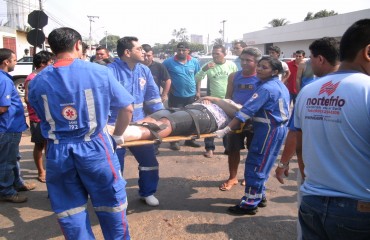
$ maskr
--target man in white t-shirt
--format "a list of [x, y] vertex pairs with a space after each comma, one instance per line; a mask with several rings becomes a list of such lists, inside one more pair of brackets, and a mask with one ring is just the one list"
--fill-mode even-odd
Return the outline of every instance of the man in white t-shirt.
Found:
[[[288, 66], [285, 62], [280, 60], [281, 61], [284, 72], [283, 74], [279, 74], [279, 79], [285, 84], [287, 81], [290, 75], [291, 74]], [[277, 46], [271, 46], [269, 49], [269, 54], [272, 58], [277, 59], [281, 58], [280, 57], [280, 52], [281, 52], [279, 47]]]

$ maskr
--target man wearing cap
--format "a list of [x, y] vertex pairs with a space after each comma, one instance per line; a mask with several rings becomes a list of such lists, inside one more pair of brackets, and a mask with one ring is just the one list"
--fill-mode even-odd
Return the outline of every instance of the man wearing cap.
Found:
[[[175, 56], [167, 59], [163, 62], [169, 73], [172, 81], [169, 96], [168, 103], [169, 107], [183, 107], [194, 102], [196, 97], [196, 84], [195, 75], [200, 69], [199, 63], [197, 59], [193, 58], [189, 55], [189, 44], [185, 42], [181, 42], [177, 44], [177, 52]], [[186, 140], [185, 143], [186, 146], [197, 147], [201, 146], [193, 140]], [[174, 150], [179, 150], [180, 148], [178, 142], [172, 142], [170, 148]]]

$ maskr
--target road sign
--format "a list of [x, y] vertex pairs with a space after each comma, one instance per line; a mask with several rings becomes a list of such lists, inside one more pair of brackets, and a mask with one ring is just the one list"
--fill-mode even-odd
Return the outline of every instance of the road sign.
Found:
[[32, 28], [41, 29], [47, 25], [48, 21], [48, 17], [43, 11], [39, 10], [35, 10], [29, 14], [28, 17], [28, 22]]
[[38, 29], [34, 29], [29, 32], [28, 32], [27, 36], [27, 40], [30, 44], [34, 46], [38, 46], [44, 43], [45, 39], [45, 35], [42, 30]]

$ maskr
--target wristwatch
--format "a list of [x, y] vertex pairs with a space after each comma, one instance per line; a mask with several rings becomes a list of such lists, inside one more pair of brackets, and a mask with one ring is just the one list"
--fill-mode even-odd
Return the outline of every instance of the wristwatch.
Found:
[[278, 167], [280, 168], [284, 168], [284, 169], [288, 167], [289, 166], [289, 162], [287, 163], [282, 163], [280, 160], [278, 163]]

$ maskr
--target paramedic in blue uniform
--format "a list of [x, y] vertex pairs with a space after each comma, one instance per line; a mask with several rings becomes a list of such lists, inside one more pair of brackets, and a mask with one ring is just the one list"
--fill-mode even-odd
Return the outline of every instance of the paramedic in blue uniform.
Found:
[[[130, 239], [126, 215], [127, 201], [125, 187], [126, 181], [121, 177], [120, 166], [115, 150], [115, 141], [119, 144], [123, 144], [122, 135], [132, 116], [132, 106], [133, 98], [117, 81], [108, 68], [78, 59], [82, 54], [82, 43], [81, 34], [70, 28], [60, 28], [54, 30], [49, 34], [48, 39], [51, 49], [57, 55], [55, 64], [47, 67], [30, 82], [29, 89], [29, 101], [40, 118], [42, 133], [47, 140], [47, 149], [46, 153], [47, 167], [46, 182], [52, 208], [56, 214], [62, 231], [66, 239], [95, 239], [91, 227], [86, 207], [89, 194], [105, 239]], [[114, 106], [120, 109], [117, 119], [117, 125], [112, 137], [106, 132], [106, 124], [108, 120], [110, 106]]]
[[[155, 82], [149, 68], [142, 63], [144, 60], [144, 52], [137, 38], [135, 37], [123, 37], [117, 41], [117, 53], [119, 57], [112, 63], [108, 65], [119, 82], [135, 98], [133, 106], [134, 109], [132, 121], [134, 122], [142, 119], [148, 114], [154, 113], [159, 110], [164, 109], [158, 87]], [[160, 201], [153, 195], [156, 192], [159, 179], [159, 173], [158, 162], [156, 158], [154, 145], [142, 145], [144, 146], [129, 147], [129, 149], [135, 157], [139, 164], [139, 195], [149, 206], [158, 206]], [[124, 164], [125, 148], [121, 148], [116, 151], [123, 170]], [[112, 108], [112, 115], [109, 122], [115, 121], [116, 115], [116, 110]]]
[[280, 61], [269, 57], [264, 57], [258, 62], [257, 71], [257, 76], [260, 80], [255, 93], [244, 105], [241, 110], [235, 113], [235, 117], [226, 128], [216, 131], [218, 137], [222, 137], [233, 129], [238, 129], [241, 123], [245, 122], [250, 119], [253, 119], [254, 136], [249, 149], [245, 164], [245, 194], [238, 205], [228, 208], [229, 212], [242, 215], [247, 214], [252, 215], [256, 214], [258, 207], [266, 207], [266, 201], [264, 185], [267, 180], [270, 171], [278, 155], [287, 131], [286, 124], [289, 117], [289, 92], [283, 83], [279, 79], [277, 75], [283, 71]]

